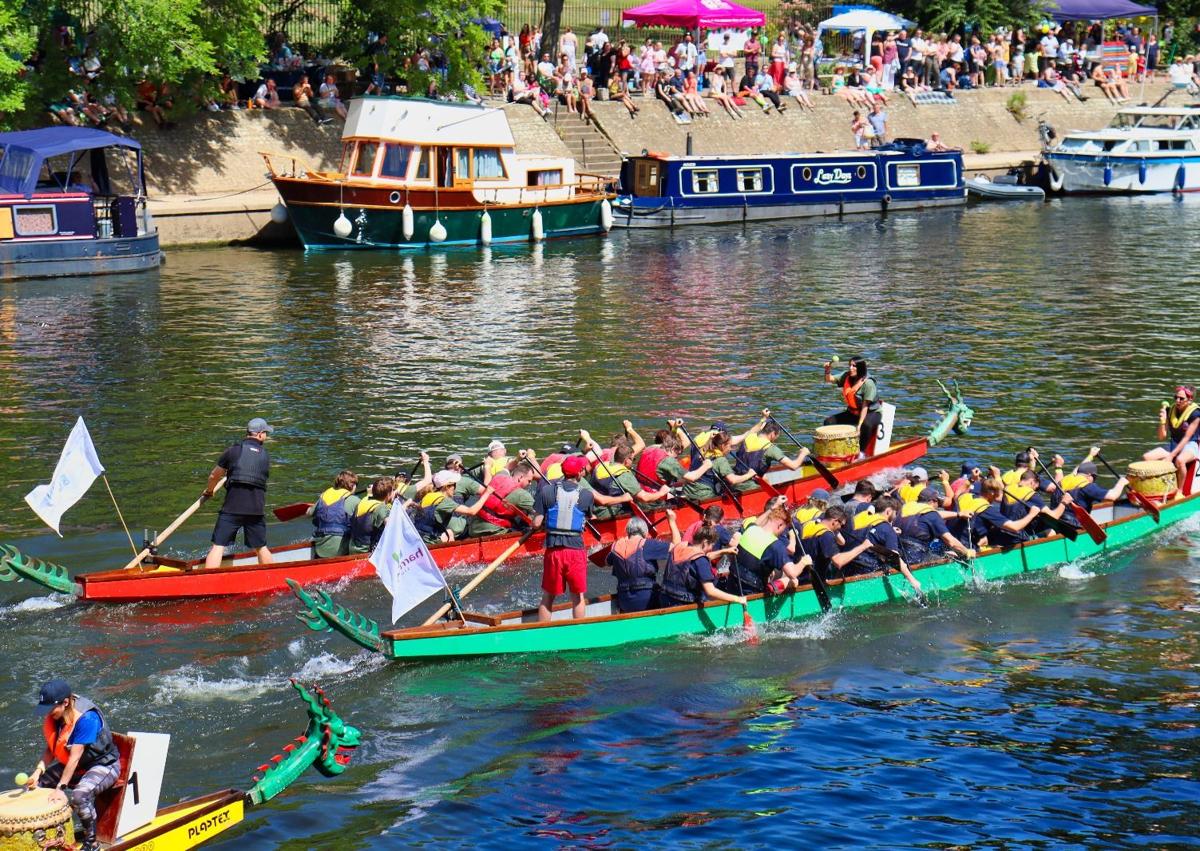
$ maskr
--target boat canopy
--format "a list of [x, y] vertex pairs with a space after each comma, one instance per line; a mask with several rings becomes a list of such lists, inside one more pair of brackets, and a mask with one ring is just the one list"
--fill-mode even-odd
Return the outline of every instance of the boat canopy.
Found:
[[[91, 128], [56, 126], [31, 130], [0, 133], [0, 192], [30, 196], [35, 192], [43, 164], [49, 158], [65, 154], [92, 152], [90, 170], [101, 194], [107, 194], [108, 174], [103, 152], [104, 148], [115, 147], [133, 150], [138, 153], [138, 185], [144, 192], [144, 182], [141, 172], [141, 146], [136, 140]], [[77, 158], [73, 156], [68, 174], [73, 171]]]
[[1057, 21], [1105, 20], [1115, 18], [1156, 17], [1158, 13], [1156, 7], [1137, 4], [1129, 0], [1049, 0], [1045, 7], [1050, 16]]
[[504, 110], [468, 104], [459, 104], [414, 98], [368, 96], [352, 99], [342, 136], [343, 140], [360, 139], [376, 139], [425, 145], [496, 147], [513, 147], [515, 143]]

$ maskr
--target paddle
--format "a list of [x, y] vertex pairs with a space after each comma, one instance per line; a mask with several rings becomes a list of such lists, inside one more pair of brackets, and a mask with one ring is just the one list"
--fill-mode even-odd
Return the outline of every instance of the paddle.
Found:
[[[307, 514], [314, 504], [310, 502], [299, 502], [275, 508], [272, 513], [279, 522], [287, 522]], [[412, 477], [423, 462], [419, 460], [413, 465], [408, 474], [407, 480], [411, 481]], [[369, 485], [355, 491], [354, 496], [361, 496], [367, 493], [370, 489]]]
[[[740, 517], [745, 517], [745, 512], [741, 502], [740, 498], [722, 476], [718, 475], [713, 470], [713, 478], [715, 482], [723, 488], [734, 504], [738, 512]], [[680, 430], [692, 446], [696, 449], [703, 461], [703, 453], [700, 447], [691, 437], [684, 426], [680, 424]]]
[[[203, 494], [173, 522], [164, 530], [155, 536], [154, 540], [122, 568], [127, 570], [140, 566], [143, 559], [151, 554], [152, 550], [156, 548], [206, 502], [211, 497]], [[226, 480], [223, 476], [216, 484], [213, 489], [213, 494], [225, 484]]]
[[[700, 515], [704, 514], [705, 508], [700, 503], [681, 494], [671, 496], [669, 499], [677, 500], [688, 505]], [[630, 470], [646, 486], [656, 489], [662, 487], [662, 483], [652, 479], [635, 469]]]
[[[1075, 527], [1068, 523], [1043, 512], [1040, 516], [1047, 526], [1072, 541], [1077, 539], [1079, 530]], [[1028, 509], [1034, 507], [1027, 501], [1004, 489], [1003, 493], [1010, 498], [1026, 507]]]
[[[1129, 487], [1126, 492], [1127, 496], [1131, 501], [1136, 503], [1148, 513], [1156, 523], [1161, 523], [1161, 516], [1159, 507], [1151, 500], [1142, 494]], [[1112, 475], [1119, 480], [1121, 477], [1098, 451], [1095, 455]]]
[[[812, 579], [812, 587], [823, 612], [829, 612], [832, 608], [827, 583], [816, 568], [815, 562], [811, 562], [807, 570]], [[802, 553], [811, 559], [811, 555], [807, 553], [803, 545], [802, 533], [796, 521], [794, 513], [789, 511], [789, 518], [791, 527], [796, 537], [796, 544]]]
[[[584, 521], [585, 528], [600, 542], [602, 538], [601, 534], [591, 522], [585, 516]], [[543, 484], [553, 484], [545, 475], [535, 463], [530, 465]], [[548, 535], [550, 530], [546, 530]]]
[[[1084, 508], [1073, 501], [1070, 506], [1079, 524], [1088, 534], [1096, 544], [1103, 544], [1107, 539], [1107, 534]], [[1038, 456], [1036, 462], [1046, 476], [1053, 481], [1053, 476], [1049, 470]]]
[[[495, 559], [484, 568], [457, 593], [458, 600], [464, 598], [480, 584], [505, 561], [525, 543], [535, 530], [529, 529], [523, 533], [520, 537]], [[441, 618], [454, 606], [454, 602], [446, 602], [435, 613], [423, 622], [421, 626], [430, 626]]]
[[[743, 632], [748, 643], [753, 646], [757, 646], [760, 641], [756, 626], [749, 612], [748, 603], [743, 603]], [[745, 599], [744, 589], [742, 587], [742, 582], [738, 571], [736, 565], [732, 565], [731, 570], [735, 576], [739, 590], [739, 595]]]
[[914, 577], [911, 576], [911, 572], [899, 568], [904, 561], [899, 552], [883, 546], [877, 543], [872, 543], [872, 551], [879, 555], [885, 557], [883, 575], [887, 575], [889, 569], [894, 565], [914, 590], [918, 604], [927, 605], [928, 599]]
[[[836, 477], [823, 462], [810, 452], [810, 453], [805, 463], [811, 464], [819, 475], [826, 481], [830, 488], [836, 488], [840, 486], [840, 482]], [[775, 419], [776, 424], [778, 424], [781, 431], [799, 448], [805, 448], [779, 420]]]
[[738, 465], [745, 467], [747, 471], [754, 471], [754, 479], [762, 489], [768, 492], [772, 497], [781, 495], [781, 492], [774, 486], [766, 480], [764, 476], [751, 468], [735, 451], [732, 456], [734, 463], [734, 472], [738, 473]]

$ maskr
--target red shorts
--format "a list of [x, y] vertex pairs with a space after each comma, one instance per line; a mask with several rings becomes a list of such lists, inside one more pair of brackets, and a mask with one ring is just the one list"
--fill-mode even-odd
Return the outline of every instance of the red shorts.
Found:
[[587, 555], [585, 550], [561, 547], [547, 548], [544, 553], [542, 587], [543, 591], [556, 597], [564, 592], [564, 588], [568, 587], [573, 594], [586, 594], [587, 566]]

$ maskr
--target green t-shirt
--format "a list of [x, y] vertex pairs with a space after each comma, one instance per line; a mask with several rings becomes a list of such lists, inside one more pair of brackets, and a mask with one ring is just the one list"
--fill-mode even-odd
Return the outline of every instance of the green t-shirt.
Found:
[[[719, 493], [724, 493], [724, 488], [718, 484], [716, 492], [702, 481], [696, 482], [690, 482], [684, 488], [684, 495], [695, 501], [703, 501], [714, 498]], [[714, 475], [724, 479], [733, 473], [733, 465], [729, 455], [711, 458]]]
[[687, 472], [676, 457], [667, 456], [657, 465], [656, 472], [660, 480], [669, 485], [673, 485], [682, 480]]
[[[504, 501], [523, 512], [528, 516], [532, 514], [534, 502], [533, 496], [527, 489], [517, 488], [508, 494]], [[468, 535], [472, 537], [490, 535], [513, 531], [488, 522], [478, 515], [470, 518]]]
[[473, 479], [464, 475], [459, 480], [455, 488], [455, 496], [465, 504], [469, 504], [473, 502], [483, 490], [483, 486]]
[[439, 526], [452, 532], [456, 539], [461, 538], [468, 526], [468, 518], [460, 514], [454, 512], [460, 504], [448, 498], [438, 503], [434, 510], [435, 518]]
[[[349, 553], [350, 535], [321, 535], [313, 537], [313, 550], [315, 558], [327, 558], [340, 555], [345, 555]], [[352, 494], [345, 499], [346, 510], [352, 518], [361, 498]]]

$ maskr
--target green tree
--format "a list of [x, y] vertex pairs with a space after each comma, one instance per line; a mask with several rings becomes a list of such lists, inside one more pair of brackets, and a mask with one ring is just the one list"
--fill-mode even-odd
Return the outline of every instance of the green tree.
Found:
[[23, 111], [29, 87], [25, 72], [24, 59], [30, 55], [36, 45], [36, 32], [21, 15], [22, 4], [14, 0], [0, 0], [0, 123], [4, 123], [7, 116]]

